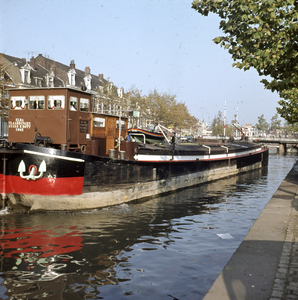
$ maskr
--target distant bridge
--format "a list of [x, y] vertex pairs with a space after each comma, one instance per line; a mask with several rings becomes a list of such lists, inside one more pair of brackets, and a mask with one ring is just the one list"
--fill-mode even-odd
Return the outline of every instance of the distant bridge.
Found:
[[272, 144], [278, 144], [279, 146], [279, 152], [286, 152], [287, 146], [288, 145], [293, 145], [291, 146], [298, 145], [298, 139], [288, 138], [268, 138], [260, 137], [258, 138], [252, 138], [252, 140], [259, 142], [257, 143]]

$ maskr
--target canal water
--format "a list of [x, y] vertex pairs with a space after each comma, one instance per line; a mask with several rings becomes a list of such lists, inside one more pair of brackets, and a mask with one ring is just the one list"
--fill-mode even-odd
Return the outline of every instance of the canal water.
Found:
[[291, 155], [283, 156], [276, 154], [270, 154], [268, 168], [183, 190], [169, 195], [103, 209], [77, 213], [37, 213], [31, 214], [9, 213], [4, 210], [0, 211], [1, 244], [0, 251], [0, 299], [7, 299], [136, 299], [194, 300], [202, 299], [239, 245], [258, 216], [296, 161], [297, 156]]

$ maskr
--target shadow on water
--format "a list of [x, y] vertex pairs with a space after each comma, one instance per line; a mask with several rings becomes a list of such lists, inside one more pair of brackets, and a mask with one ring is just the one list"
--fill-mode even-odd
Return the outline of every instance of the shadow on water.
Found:
[[[123, 299], [128, 296], [145, 299], [202, 299], [217, 276], [238, 246], [257, 217], [255, 210], [261, 211], [270, 197], [258, 208], [260, 195], [255, 195], [256, 186], [261, 187], [259, 194], [266, 194], [267, 168], [206, 184], [161, 197], [88, 212], [70, 213], [5, 214], [1, 216], [0, 298], [5, 299]], [[217, 233], [232, 233], [230, 240], [220, 239]], [[227, 287], [232, 285], [227, 281]]]

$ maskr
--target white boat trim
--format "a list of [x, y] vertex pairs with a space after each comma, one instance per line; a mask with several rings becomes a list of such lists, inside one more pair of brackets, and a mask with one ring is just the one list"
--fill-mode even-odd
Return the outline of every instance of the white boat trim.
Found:
[[28, 150], [24, 150], [24, 153], [35, 155], [44, 156], [54, 158], [65, 160], [72, 161], [81, 162], [85, 162], [85, 160], [81, 159], [73, 158], [71, 157], [61, 156], [50, 154], [39, 152], [32, 151]]
[[166, 162], [170, 161], [174, 162], [199, 161], [206, 161], [228, 159], [251, 155], [260, 152], [260, 153], [264, 150], [261, 148], [257, 148], [257, 149], [246, 151], [239, 153], [234, 153], [236, 152], [230, 153], [217, 154], [195, 155], [158, 155], [136, 154], [134, 158], [138, 161], [151, 162]]

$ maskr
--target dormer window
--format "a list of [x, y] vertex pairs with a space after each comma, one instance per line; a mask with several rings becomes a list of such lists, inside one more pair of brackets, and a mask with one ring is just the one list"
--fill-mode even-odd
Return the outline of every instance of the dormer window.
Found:
[[91, 90], [91, 79], [92, 79], [90, 74], [86, 76], [85, 75], [84, 80], [85, 85], [87, 88], [87, 90]]
[[30, 77], [32, 68], [28, 63], [27, 61], [26, 63], [20, 70], [21, 74], [22, 82], [26, 84], [30, 84], [31, 83], [31, 79]]
[[36, 86], [38, 87], [42, 87], [42, 79], [40, 78], [34, 77]]
[[54, 77], [55, 75], [51, 67], [50, 73], [45, 76], [46, 82], [46, 86], [49, 87], [54, 87]]
[[118, 87], [117, 92], [119, 98], [123, 98], [124, 90], [123, 88], [119, 88]]
[[24, 83], [28, 83], [29, 85], [29, 71], [25, 70], [24, 75], [25, 73], [24, 79]]
[[84, 85], [86, 86], [87, 90], [91, 90], [91, 82], [92, 78], [91, 74], [90, 67], [86, 67], [85, 69], [84, 78]]
[[49, 77], [49, 82], [48, 86], [50, 87], [54, 87], [54, 84], [53, 77]]
[[76, 74], [76, 73], [75, 69], [70, 69], [68, 72], [68, 77], [69, 85], [71, 86], [75, 86], [76, 84], [75, 78]]

